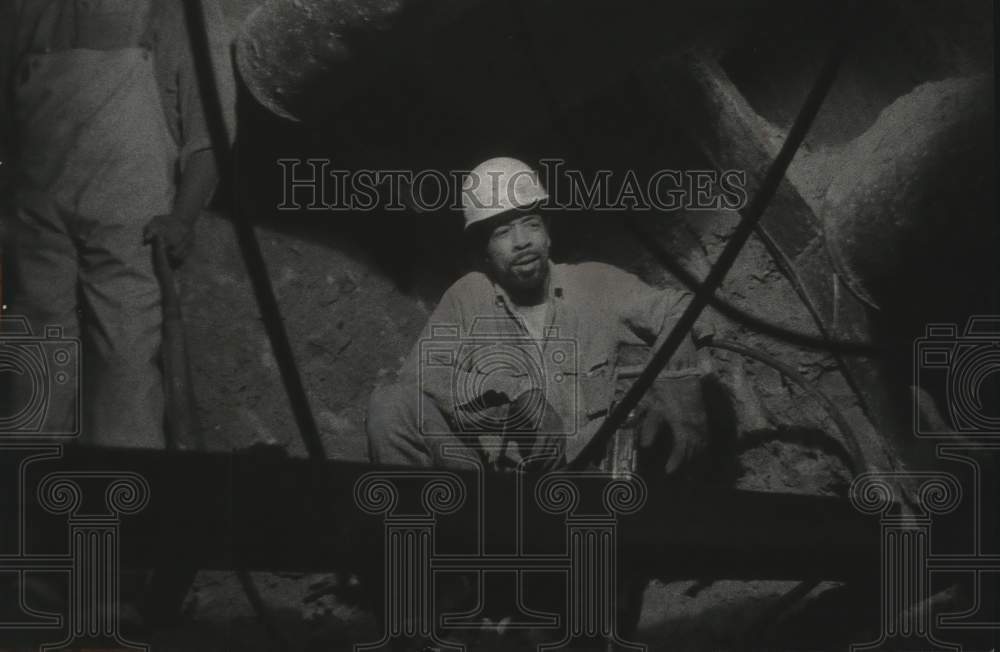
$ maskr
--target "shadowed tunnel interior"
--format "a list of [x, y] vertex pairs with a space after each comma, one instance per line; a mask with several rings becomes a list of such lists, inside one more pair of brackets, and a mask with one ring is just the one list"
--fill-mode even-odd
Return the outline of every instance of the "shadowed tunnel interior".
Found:
[[[440, 200], [439, 178], [451, 180], [490, 156], [513, 156], [546, 171], [547, 188], [569, 200], [550, 214], [554, 261], [607, 261], [655, 286], [692, 289], [703, 280], [740, 222], [739, 212], [720, 203], [719, 173], [734, 171], [745, 202], [754, 196], [813, 85], [840, 27], [841, 3], [715, 0], [687, 3], [566, 1], [414, 4], [399, 22], [353, 40], [324, 39], [325, 20], [340, 10], [395, 4], [220, 0], [223, 23], [208, 26], [237, 41], [236, 144], [217, 197], [199, 221], [195, 252], [177, 272], [198, 417], [209, 455], [190, 464], [193, 484], [225, 491], [212, 474], [227, 452], [251, 453], [229, 469], [248, 486], [261, 514], [314, 516], [330, 506], [315, 497], [283, 514], [287, 480], [341, 492], [367, 459], [365, 412], [372, 389], [392, 382], [444, 290], [478, 261], [465, 249], [460, 208]], [[997, 264], [992, 3], [875, 0], [861, 4], [837, 78], [758, 228], [703, 316], [718, 341], [734, 341], [766, 355], [754, 357], [706, 345], [713, 367], [709, 398], [714, 441], [711, 461], [657, 490], [656, 496], [690, 495], [690, 512], [674, 506], [644, 518], [677, 535], [734, 490], [752, 514], [768, 510], [747, 496], [780, 494], [790, 537], [828, 526], [795, 501], [810, 496], [837, 518], [853, 479], [847, 431], [858, 442], [869, 471], [952, 472], [970, 496], [978, 483], [969, 464], [939, 457], [936, 439], [917, 435], [928, 423], [958, 431], [951, 443], [975, 435], [975, 426], [956, 424], [948, 382], [957, 355], [978, 345], [965, 330], [971, 316], [997, 314]], [[635, 636], [654, 650], [838, 649], [878, 637], [878, 581], [803, 573], [809, 560], [777, 543], [745, 548], [748, 574], [725, 539], [716, 547], [678, 543], [674, 555], [691, 554], [691, 569], [646, 542], [635, 543], [626, 567], [650, 571]], [[327, 535], [345, 550], [341, 568], [312, 546], [301, 567], [253, 566], [261, 598], [294, 649], [338, 649], [377, 637], [379, 596], [369, 554], [376, 536], [345, 535], [332, 526]], [[176, 625], [156, 634], [153, 649], [275, 649], [226, 562], [216, 560], [196, 575]], [[585, 206], [572, 191], [606, 176], [603, 197], [620, 200], [664, 171], [717, 174], [708, 187], [709, 207]], [[234, 228], [235, 221], [253, 226], [291, 350], [277, 355]], [[928, 589], [935, 610], [995, 615], [995, 576], [984, 575], [980, 605], [969, 573], [940, 571]], [[292, 363], [332, 472], [343, 474], [329, 485], [307, 479], [306, 451], [280, 369]], [[966, 505], [935, 519], [935, 551], [964, 553], [976, 514]], [[349, 188], [360, 172], [389, 175], [426, 171], [423, 186]], [[1000, 418], [996, 374], [981, 378], [973, 411], [991, 423]], [[995, 452], [980, 452], [982, 513], [995, 513]], [[726, 539], [740, 530], [741, 509], [733, 508], [698, 536]], [[988, 648], [989, 630], [938, 630], [942, 639]], [[284, 561], [291, 559], [276, 527], [261, 546]], [[174, 461], [141, 463], [169, 488]], [[955, 324], [953, 337], [926, 342], [927, 324]], [[929, 347], [951, 351], [947, 363], [924, 365], [920, 354]], [[996, 550], [994, 521], [983, 526], [982, 548]], [[900, 484], [901, 503], [920, 505], [912, 486]], [[218, 505], [208, 500], [197, 517], [211, 523]], [[348, 190], [371, 206], [339, 206]], [[287, 535], [307, 538], [311, 529], [296, 520]], [[871, 562], [868, 548], [837, 559]], [[816, 581], [804, 596], [794, 594], [799, 581]], [[312, 11], [313, 24], [293, 22]]]

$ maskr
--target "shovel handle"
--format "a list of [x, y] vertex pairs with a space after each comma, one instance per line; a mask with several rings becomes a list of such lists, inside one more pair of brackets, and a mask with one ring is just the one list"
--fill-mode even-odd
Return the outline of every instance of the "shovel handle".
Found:
[[161, 356], [163, 369], [166, 404], [166, 443], [169, 450], [186, 450], [202, 448], [196, 421], [196, 413], [184, 333], [180, 298], [176, 286], [173, 271], [169, 263], [165, 244], [161, 237], [155, 237], [152, 242], [154, 271], [161, 289], [163, 318]]

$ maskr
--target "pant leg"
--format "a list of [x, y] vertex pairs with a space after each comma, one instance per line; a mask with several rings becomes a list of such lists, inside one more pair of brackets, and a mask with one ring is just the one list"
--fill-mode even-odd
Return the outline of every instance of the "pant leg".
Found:
[[469, 470], [477, 467], [482, 457], [473, 443], [463, 441], [454, 435], [426, 434], [424, 433], [446, 433], [449, 429], [445, 416], [433, 401], [412, 385], [394, 384], [375, 388], [370, 398], [366, 422], [370, 458], [373, 463], [394, 466], [428, 467]]
[[[47, 414], [40, 421], [31, 423], [27, 428], [11, 427], [9, 435], [17, 430], [43, 434], [76, 435], [80, 429], [79, 417], [81, 380], [79, 374], [80, 357], [77, 284], [78, 274], [77, 253], [63, 215], [45, 192], [20, 190], [15, 197], [9, 245], [7, 249], [5, 301], [8, 305], [4, 318], [25, 319], [35, 341], [45, 338], [47, 329], [58, 328], [61, 338], [74, 344], [65, 350], [72, 352], [70, 363], [59, 368], [69, 371], [63, 382], [56, 382], [56, 366], [46, 366], [39, 386], [24, 375], [15, 375], [5, 399], [9, 404], [3, 414], [10, 415], [31, 400], [32, 393], [44, 392]], [[50, 357], [51, 345], [47, 344], [40, 349], [46, 363], [56, 362]], [[4, 333], [9, 333], [8, 327], [5, 323]]]
[[130, 222], [87, 222], [82, 230], [80, 280], [83, 301], [84, 379], [84, 438], [87, 443], [103, 446], [153, 448], [165, 448], [164, 417], [164, 393], [159, 356], [162, 333], [161, 292], [153, 270], [151, 249], [141, 241], [144, 222], [137, 219]]

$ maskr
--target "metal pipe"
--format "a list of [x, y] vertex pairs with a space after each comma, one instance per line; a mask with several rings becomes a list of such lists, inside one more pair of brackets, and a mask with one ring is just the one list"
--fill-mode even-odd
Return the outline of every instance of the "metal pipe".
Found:
[[365, 89], [384, 81], [387, 73], [404, 62], [432, 37], [433, 31], [479, 4], [478, 0], [266, 0], [245, 22], [235, 46], [236, 62], [245, 85], [256, 100], [275, 114], [293, 120], [324, 116]]
[[[267, 109], [287, 119], [324, 122], [347, 103], [371, 92], [381, 102], [391, 102], [399, 86], [421, 87], [427, 81], [458, 72], [463, 97], [471, 93], [485, 101], [521, 88], [524, 66], [533, 64], [560, 105], [568, 106], [600, 92], [647, 60], [666, 51], [682, 51], [694, 42], [715, 41], [727, 32], [745, 28], [747, 16], [767, 5], [766, 0], [699, 0], [678, 11], [676, 3], [648, 0], [617, 4], [604, 0], [533, 0], [524, 4], [502, 0], [266, 0], [245, 22], [235, 44], [238, 71], [250, 93]], [[519, 29], [511, 14], [523, 14], [535, 47], [528, 62], [514, 37]]]
[[[205, 104], [211, 135], [222, 169], [232, 169], [234, 178], [234, 224], [247, 267], [295, 417], [315, 474], [326, 457], [317, 426], [293, 354], [254, 227], [245, 219], [241, 219], [237, 161], [234, 142], [237, 134], [235, 115], [235, 85], [233, 77], [224, 74], [218, 55], [225, 45], [220, 35], [222, 11], [217, 0], [184, 0], [185, 16], [189, 29], [196, 72], [201, 86], [208, 94]], [[278, 626], [274, 615], [263, 600], [248, 570], [237, 568], [236, 574], [251, 606], [278, 650], [283, 651], [291, 648]], [[182, 567], [177, 585], [183, 594], [183, 584], [190, 585], [194, 578], [191, 564]]]
[[315, 461], [325, 460], [326, 454], [284, 323], [260, 244], [253, 225], [243, 211], [242, 192], [235, 141], [237, 136], [232, 130], [238, 126], [227, 120], [226, 99], [217, 78], [218, 68], [213, 65], [212, 54], [213, 39], [206, 19], [221, 16], [219, 7], [206, 8], [206, 3], [214, 5], [219, 0], [185, 0], [186, 15], [192, 36], [192, 49], [195, 55], [195, 67], [204, 88], [209, 93], [206, 109], [213, 142], [222, 168], [233, 170], [233, 223], [244, 260], [260, 308], [261, 314], [303, 443], [310, 458]]

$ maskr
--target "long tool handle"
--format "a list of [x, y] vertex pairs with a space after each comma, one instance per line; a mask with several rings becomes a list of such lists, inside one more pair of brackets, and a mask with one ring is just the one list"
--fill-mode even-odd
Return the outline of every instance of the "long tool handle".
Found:
[[191, 376], [184, 334], [181, 304], [172, 269], [168, 261], [162, 238], [156, 237], [153, 242], [154, 269], [161, 288], [163, 318], [161, 356], [163, 369], [166, 404], [166, 438], [167, 448], [173, 450], [190, 450], [202, 448], [202, 441], [198, 428]]

